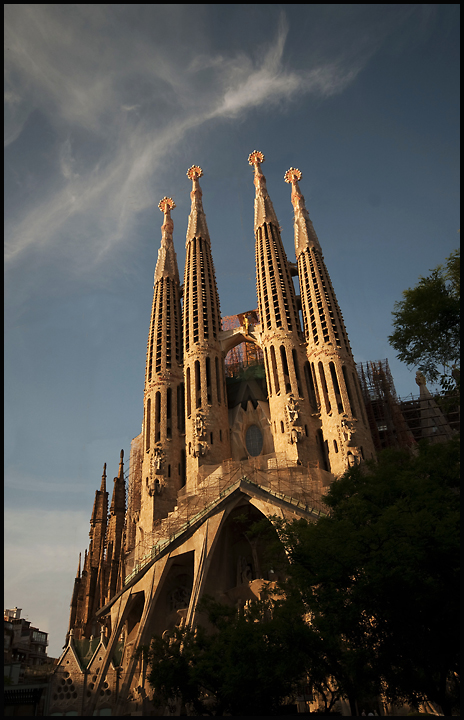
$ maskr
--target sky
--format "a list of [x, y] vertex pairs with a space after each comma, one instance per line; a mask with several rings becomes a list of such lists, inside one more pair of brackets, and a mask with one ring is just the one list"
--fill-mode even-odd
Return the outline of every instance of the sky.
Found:
[[5, 5], [5, 608], [22, 607], [22, 615], [49, 635], [49, 656], [58, 657], [64, 643], [79, 552], [88, 547], [89, 519], [105, 461], [110, 491], [122, 448], [128, 462], [131, 439], [141, 431], [145, 356], [162, 217], [157, 204], [164, 195], [173, 197], [174, 242], [182, 278], [191, 184], [185, 173], [195, 163], [205, 171], [201, 183], [223, 317], [256, 308], [253, 222], [254, 176], [247, 157], [255, 149], [265, 153], [263, 170], [280, 225], [287, 256], [294, 262], [293, 212], [284, 173], [292, 166], [302, 171], [301, 186], [344, 318], [356, 362], [388, 358], [398, 396], [416, 395], [415, 372], [399, 362], [388, 343], [395, 300], [459, 246], [459, 5], [433, 4], [42, 5]]

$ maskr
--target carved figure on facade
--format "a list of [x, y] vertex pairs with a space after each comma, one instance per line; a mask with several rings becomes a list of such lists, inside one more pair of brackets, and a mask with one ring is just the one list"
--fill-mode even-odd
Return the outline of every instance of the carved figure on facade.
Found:
[[206, 436], [206, 425], [204, 415], [201, 413], [197, 413], [195, 420], [195, 435], [198, 440], [203, 440]]
[[341, 422], [342, 431], [344, 440], [347, 447], [356, 447], [356, 441], [354, 437], [356, 430], [354, 426], [354, 421], [350, 421], [344, 418]]
[[200, 412], [196, 416], [194, 421], [195, 425], [194, 436], [195, 434], [195, 441], [193, 451], [193, 456], [196, 457], [204, 456], [208, 450], [208, 445], [206, 441], [206, 424], [204, 415]]
[[156, 445], [153, 449], [153, 454], [151, 460], [151, 468], [154, 474], [159, 475], [163, 473], [163, 463], [165, 454], [163, 449], [160, 445]]
[[290, 431], [290, 442], [291, 444], [298, 443], [302, 436], [303, 432], [302, 433], [302, 428], [298, 427], [292, 427]]
[[290, 394], [286, 406], [286, 413], [290, 431], [289, 440], [290, 444], [298, 443], [303, 434], [302, 428], [296, 424], [299, 417], [300, 407], [298, 401], [294, 398], [293, 394]]
[[357, 448], [353, 448], [353, 451], [349, 451], [347, 455], [348, 466], [353, 467], [361, 463], [361, 457], [359, 453]]
[[290, 425], [294, 425], [299, 416], [299, 404], [297, 400], [295, 400], [294, 396], [291, 394], [288, 399], [286, 407], [287, 416], [289, 421]]

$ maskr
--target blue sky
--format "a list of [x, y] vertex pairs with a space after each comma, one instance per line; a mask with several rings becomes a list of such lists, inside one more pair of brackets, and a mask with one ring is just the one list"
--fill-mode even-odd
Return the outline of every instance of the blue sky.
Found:
[[186, 170], [194, 163], [203, 167], [202, 189], [223, 316], [256, 308], [253, 224], [253, 174], [247, 160], [250, 151], [261, 150], [267, 158], [263, 167], [289, 259], [294, 260], [292, 205], [283, 175], [291, 165], [303, 171], [300, 186], [320, 241], [357, 362], [388, 358], [399, 397], [417, 393], [413, 372], [397, 361], [388, 343], [394, 302], [459, 245], [459, 5], [344, 5], [6, 5], [5, 164], [5, 607], [22, 606], [24, 615], [50, 635], [49, 655], [59, 656], [67, 628], [70, 597], [79, 554], [87, 547], [91, 507], [105, 461], [111, 489], [122, 447], [128, 460], [131, 440], [141, 430], [145, 353], [162, 216], [157, 206], [164, 194], [175, 198], [174, 237], [181, 276], [190, 199]]

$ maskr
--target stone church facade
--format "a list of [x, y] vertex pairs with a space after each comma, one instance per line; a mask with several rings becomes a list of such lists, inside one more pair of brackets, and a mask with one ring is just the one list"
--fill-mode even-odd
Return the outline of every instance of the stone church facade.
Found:
[[[350, 465], [374, 456], [374, 449], [344, 322], [300, 188], [301, 171], [291, 168], [283, 177], [290, 185], [294, 216], [296, 263], [288, 260], [281, 240], [280, 229], [261, 167], [265, 157], [257, 150], [248, 157], [254, 173], [257, 309], [241, 315], [241, 326], [223, 331], [210, 239], [200, 189], [201, 168], [193, 165], [187, 174], [192, 183], [191, 206], [187, 232], [184, 282], [181, 286], [173, 242], [172, 199], [164, 197], [158, 205], [164, 216], [161, 241], [154, 277], [154, 293], [147, 348], [142, 431], [131, 443], [129, 486], [126, 498], [123, 451], [109, 506], [105, 467], [90, 521], [90, 543], [81, 569], [80, 559], [73, 590], [67, 642], [52, 682], [50, 714], [154, 715], [144, 661], [135, 651], [175, 625], [196, 626], [198, 601], [205, 593], [238, 608], [259, 598], [263, 585], [278, 579], [272, 567], [267, 566], [259, 542], [249, 542], [243, 530], [263, 517], [305, 518], [315, 523], [324, 509], [322, 498], [327, 486]], [[260, 362], [233, 378], [226, 378], [227, 353], [243, 342], [258, 347]], [[294, 277], [298, 278], [300, 294], [295, 293]]]

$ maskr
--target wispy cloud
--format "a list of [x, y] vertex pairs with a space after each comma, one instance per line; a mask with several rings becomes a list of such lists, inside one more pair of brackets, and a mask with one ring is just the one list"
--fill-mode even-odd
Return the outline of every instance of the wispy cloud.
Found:
[[[288, 67], [284, 57], [289, 27], [282, 13], [276, 34], [268, 43], [247, 54], [242, 51], [230, 56], [196, 55], [196, 44], [179, 61], [167, 42], [152, 42], [135, 22], [129, 29], [123, 16], [109, 6], [29, 6], [26, 14], [24, 7], [8, 6], [6, 17], [6, 95], [7, 119], [5, 143], [13, 143], [21, 137], [31, 112], [36, 109], [44, 116], [57, 140], [48, 152], [57, 155], [55, 165], [61, 176], [59, 182], [52, 175], [41, 178], [41, 194], [24, 199], [21, 213], [6, 223], [6, 262], [15, 261], [31, 246], [52, 247], [57, 243], [72, 243], [73, 232], [63, 233], [73, 219], [81, 219], [79, 249], [87, 248], [86, 263], [97, 263], [129, 233], [131, 225], [139, 212], [153, 203], [153, 177], [174, 145], [180, 143], [193, 128], [216, 119], [235, 117], [252, 109], [310, 93], [327, 96], [340, 92], [355, 78], [359, 68], [352, 63], [326, 61], [295, 70]], [[201, 72], [207, 68], [213, 73], [213, 80], [206, 83]], [[86, 145], [92, 146], [92, 153], [86, 152]]]

